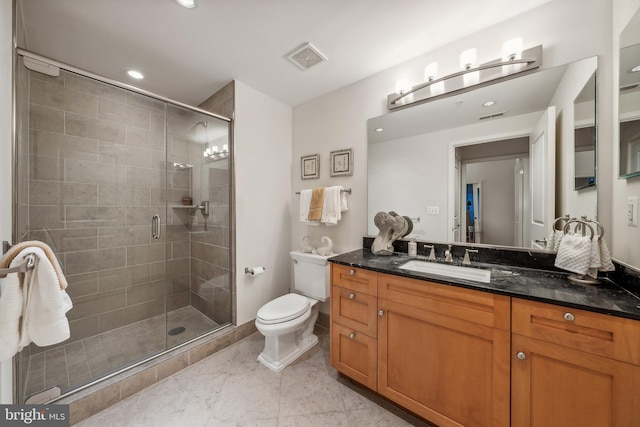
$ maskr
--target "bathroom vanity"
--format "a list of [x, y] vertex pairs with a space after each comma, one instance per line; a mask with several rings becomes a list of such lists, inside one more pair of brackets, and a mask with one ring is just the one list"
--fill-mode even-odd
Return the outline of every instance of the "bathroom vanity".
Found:
[[366, 248], [331, 258], [331, 365], [341, 373], [418, 415], [440, 426], [637, 426], [640, 419], [640, 299], [637, 293], [606, 280], [600, 285], [577, 286], [569, 283], [561, 272], [488, 264], [476, 265], [491, 271], [491, 280], [486, 283], [407, 270], [400, 267], [412, 258], [402, 254], [385, 257], [374, 256]]

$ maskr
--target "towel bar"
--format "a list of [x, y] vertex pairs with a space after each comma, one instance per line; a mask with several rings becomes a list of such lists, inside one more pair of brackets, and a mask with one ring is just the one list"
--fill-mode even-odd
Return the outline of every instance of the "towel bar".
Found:
[[0, 277], [3, 277], [11, 273], [24, 273], [34, 268], [35, 264], [35, 255], [31, 254], [25, 255], [26, 261], [19, 266], [8, 268], [0, 268]]
[[[345, 192], [349, 194], [353, 193], [351, 192], [353, 191], [349, 188], [345, 189], [342, 189], [341, 192]], [[295, 192], [296, 195], [300, 195], [301, 194], [300, 191]]]

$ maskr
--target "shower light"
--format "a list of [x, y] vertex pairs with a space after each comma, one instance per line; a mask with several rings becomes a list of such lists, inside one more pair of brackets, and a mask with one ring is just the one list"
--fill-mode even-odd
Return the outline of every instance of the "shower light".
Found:
[[640, 65], [634, 67], [629, 71], [633, 73], [637, 72], [640, 72]]
[[137, 79], [143, 79], [144, 77], [144, 76], [141, 72], [134, 70], [128, 70], [127, 73], [130, 77]]
[[494, 101], [488, 101], [484, 103], [483, 102], [483, 107], [489, 107], [495, 105], [496, 102]]
[[178, 4], [179, 4], [184, 7], [189, 9], [194, 8], [196, 4], [195, 1], [196, 0], [176, 0]]

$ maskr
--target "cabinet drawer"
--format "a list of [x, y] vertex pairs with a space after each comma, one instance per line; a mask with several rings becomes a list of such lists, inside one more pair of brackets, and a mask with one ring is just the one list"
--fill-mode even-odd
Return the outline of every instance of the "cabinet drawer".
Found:
[[366, 334], [374, 338], [377, 336], [377, 297], [349, 289], [333, 286], [331, 296], [331, 320], [344, 326]]
[[379, 288], [379, 297], [420, 309], [446, 316], [508, 331], [510, 330], [510, 297], [479, 291], [414, 279], [385, 274], [378, 274]]
[[640, 322], [628, 319], [576, 309], [514, 298], [512, 305], [512, 332], [525, 336], [539, 339], [586, 352], [630, 363], [640, 365]]
[[331, 366], [341, 373], [366, 386], [373, 390], [376, 390], [377, 380], [377, 340], [374, 339], [364, 334], [332, 322], [330, 344]]
[[331, 264], [332, 280], [330, 284], [375, 296], [377, 295], [377, 273], [373, 271], [347, 266], [335, 264]]

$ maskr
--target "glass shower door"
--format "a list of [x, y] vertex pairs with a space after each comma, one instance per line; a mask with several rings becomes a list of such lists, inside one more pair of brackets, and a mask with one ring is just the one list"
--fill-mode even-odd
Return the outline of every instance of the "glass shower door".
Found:
[[59, 260], [69, 285], [67, 290], [75, 306], [67, 313], [72, 337], [62, 343], [47, 347], [32, 344], [19, 354], [20, 401], [42, 391], [58, 387], [62, 393], [166, 349], [167, 263], [166, 208], [167, 180], [166, 143], [167, 103], [63, 70], [56, 76], [48, 76], [21, 67], [18, 97], [19, 111], [29, 111], [18, 118], [18, 158], [20, 163], [18, 181], [18, 240], [40, 240], [50, 245]]

